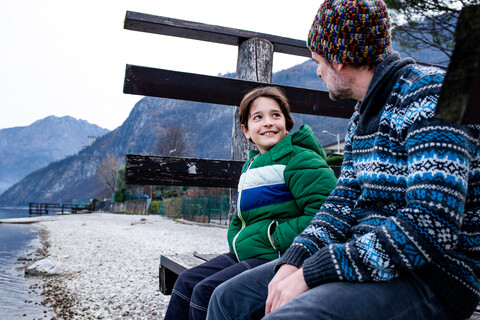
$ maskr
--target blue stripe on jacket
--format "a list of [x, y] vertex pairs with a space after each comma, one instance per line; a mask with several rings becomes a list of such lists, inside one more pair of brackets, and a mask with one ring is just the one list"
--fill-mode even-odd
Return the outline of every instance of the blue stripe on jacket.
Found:
[[257, 168], [253, 168], [248, 170], [242, 174], [244, 180], [241, 200], [240, 201], [240, 208], [242, 212], [266, 206], [280, 203], [292, 200], [293, 196], [285, 183], [284, 176], [285, 165], [278, 164], [274, 165], [270, 165]]
[[280, 203], [292, 200], [294, 199], [293, 196], [285, 184], [270, 185], [264, 186], [243, 190], [240, 206], [242, 212], [243, 212], [261, 207]]

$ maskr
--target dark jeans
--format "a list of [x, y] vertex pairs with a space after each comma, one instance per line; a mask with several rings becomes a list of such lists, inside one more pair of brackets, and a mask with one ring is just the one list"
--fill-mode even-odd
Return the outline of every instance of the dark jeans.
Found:
[[219, 286], [213, 293], [208, 310], [207, 320], [229, 319], [233, 320], [252, 319], [287, 319], [302, 320], [306, 319], [325, 320], [365, 320], [369, 319], [382, 320], [420, 320], [426, 319], [447, 320], [454, 319], [450, 311], [446, 309], [425, 283], [414, 274], [407, 274], [388, 282], [369, 283], [333, 282], [320, 285], [305, 292], [273, 312], [264, 317], [265, 303], [268, 292], [267, 286], [273, 277], [276, 260], [249, 271], [245, 272]]
[[208, 305], [211, 295], [216, 287], [225, 281], [245, 271], [268, 262], [268, 260], [262, 259], [249, 259], [239, 262], [233, 253], [226, 253], [210, 260], [196, 267], [186, 270], [181, 273], [174, 286], [169, 304], [165, 316], [164, 320], [201, 319], [205, 319]]

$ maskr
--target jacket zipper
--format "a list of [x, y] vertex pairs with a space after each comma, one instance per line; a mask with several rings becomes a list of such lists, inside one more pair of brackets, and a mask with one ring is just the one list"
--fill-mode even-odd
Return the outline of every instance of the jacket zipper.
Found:
[[240, 182], [241, 186], [239, 190], [239, 195], [237, 201], [237, 215], [241, 221], [242, 222], [242, 226], [238, 233], [235, 236], [232, 242], [232, 246], [234, 250], [235, 255], [238, 261], [240, 261], [236, 247], [236, 241], [238, 237], [242, 230], [246, 227], [246, 223], [242, 216], [240, 206], [242, 194], [243, 189], [248, 171], [253, 162], [257, 157], [260, 154], [258, 154], [254, 157], [253, 157], [245, 171], [245, 174]]
[[275, 224], [275, 225], [277, 228], [279, 224], [278, 221], [275, 220], [268, 226], [267, 231], [267, 237], [269, 240], [272, 247], [276, 250], [277, 254], [277, 258], [279, 258], [281, 257], [281, 253], [280, 248], [278, 248], [274, 245], [273, 240], [273, 234], [270, 234], [270, 231], [271, 225]]

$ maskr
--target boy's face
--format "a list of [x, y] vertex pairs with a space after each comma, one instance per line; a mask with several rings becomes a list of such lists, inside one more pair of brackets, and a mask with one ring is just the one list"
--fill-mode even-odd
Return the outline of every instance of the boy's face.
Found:
[[248, 129], [243, 125], [241, 125], [242, 130], [246, 138], [253, 141], [261, 153], [267, 152], [269, 150], [287, 135], [286, 124], [285, 118], [278, 103], [274, 99], [266, 97], [259, 97], [253, 101], [248, 118]]

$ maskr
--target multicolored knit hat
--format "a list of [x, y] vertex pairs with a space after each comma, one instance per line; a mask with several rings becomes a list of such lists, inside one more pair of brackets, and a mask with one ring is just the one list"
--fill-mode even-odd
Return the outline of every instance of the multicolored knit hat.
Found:
[[311, 28], [308, 37], [307, 44], [311, 51], [320, 55], [331, 62], [359, 65], [370, 64], [380, 62], [392, 52], [390, 33], [390, 24], [386, 4], [381, 0], [325, 0], [318, 11]]

